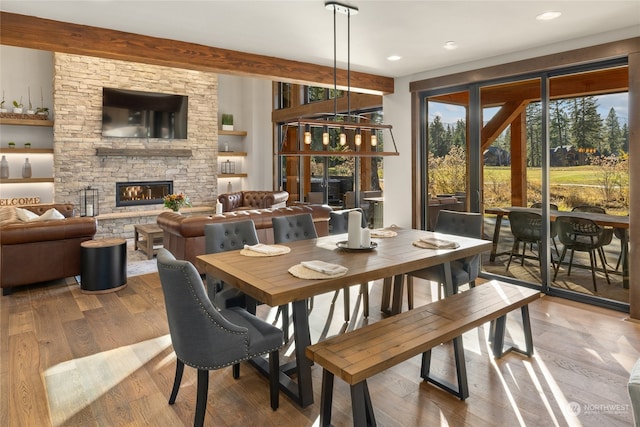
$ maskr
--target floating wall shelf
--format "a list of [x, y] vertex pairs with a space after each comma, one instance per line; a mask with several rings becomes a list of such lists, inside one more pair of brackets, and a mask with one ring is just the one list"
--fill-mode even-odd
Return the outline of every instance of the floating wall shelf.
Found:
[[188, 149], [126, 149], [104, 148], [96, 148], [96, 156], [125, 156], [148, 157], [192, 157], [192, 150]]

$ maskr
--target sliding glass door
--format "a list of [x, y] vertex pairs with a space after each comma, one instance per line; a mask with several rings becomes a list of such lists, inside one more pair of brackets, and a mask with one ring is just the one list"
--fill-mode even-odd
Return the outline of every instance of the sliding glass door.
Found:
[[[435, 199], [465, 195], [465, 209], [484, 213], [484, 237], [494, 241], [494, 250], [483, 259], [483, 275], [530, 286], [540, 287], [548, 293], [628, 311], [628, 281], [624, 272], [628, 239], [629, 188], [628, 71], [625, 59], [481, 83], [420, 94], [422, 114], [420, 160], [423, 193], [421, 203], [424, 228], [429, 228], [434, 218], [428, 214]], [[581, 216], [594, 222], [602, 234], [591, 253], [559, 236], [560, 216]], [[478, 194], [477, 204], [472, 198]], [[588, 211], [576, 214], [574, 210]], [[559, 263], [564, 250], [565, 258]]]

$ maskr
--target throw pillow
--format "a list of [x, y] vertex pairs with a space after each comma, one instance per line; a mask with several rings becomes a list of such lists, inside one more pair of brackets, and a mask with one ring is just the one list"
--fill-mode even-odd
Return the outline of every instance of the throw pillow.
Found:
[[51, 220], [61, 220], [65, 219], [65, 216], [56, 209], [55, 208], [51, 208], [41, 215], [39, 218], [40, 221]]
[[13, 206], [2, 206], [4, 207], [0, 207], [0, 226], [6, 224], [13, 222], [16, 222], [18, 219], [16, 213], [16, 208]]
[[25, 222], [29, 222], [35, 220], [36, 220], [40, 217], [37, 214], [29, 210], [21, 208], [15, 208], [17, 218], [22, 221]]

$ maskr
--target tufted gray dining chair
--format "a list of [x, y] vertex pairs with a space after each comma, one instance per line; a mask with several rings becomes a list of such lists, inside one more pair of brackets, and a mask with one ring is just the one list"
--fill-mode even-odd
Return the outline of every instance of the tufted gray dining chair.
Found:
[[[483, 219], [482, 214], [477, 213], [441, 210], [438, 214], [434, 231], [436, 232], [480, 239], [482, 238], [482, 227]], [[480, 271], [480, 254], [451, 262], [452, 277], [454, 293], [457, 293], [459, 286], [468, 283], [471, 287], [475, 287], [475, 283]], [[407, 289], [409, 301], [409, 309], [413, 308], [413, 277], [417, 277], [439, 283], [439, 293], [441, 285], [445, 283], [445, 274], [443, 265], [438, 265], [424, 269], [411, 272], [407, 274]]]
[[[277, 244], [309, 239], [318, 238], [312, 215], [308, 213], [292, 215], [278, 217], [273, 217], [272, 222], [274, 238], [274, 242]], [[288, 337], [289, 304], [278, 307], [283, 317], [283, 330], [285, 334], [285, 339], [289, 338]], [[313, 297], [311, 297], [308, 302], [309, 312], [313, 307]]]
[[276, 410], [279, 405], [279, 350], [283, 344], [282, 331], [258, 318], [239, 307], [220, 309], [214, 306], [208, 297], [201, 278], [194, 266], [188, 261], [176, 260], [168, 250], [161, 248], [157, 256], [157, 264], [164, 297], [170, 334], [177, 361], [173, 388], [168, 403], [173, 404], [180, 388], [184, 365], [198, 369], [196, 407], [194, 421], [194, 426], [202, 426], [205, 416], [208, 392], [209, 371], [232, 366], [234, 379], [239, 377], [239, 362], [251, 359], [269, 353], [270, 402], [272, 410]]
[[[205, 230], [205, 253], [217, 253], [243, 249], [245, 244], [252, 245], [259, 243], [255, 225], [252, 220], [241, 220], [243, 221], [226, 222], [206, 224], [204, 228]], [[246, 306], [245, 295], [234, 287], [223, 283], [220, 279], [207, 275], [207, 288], [210, 299], [217, 307]]]

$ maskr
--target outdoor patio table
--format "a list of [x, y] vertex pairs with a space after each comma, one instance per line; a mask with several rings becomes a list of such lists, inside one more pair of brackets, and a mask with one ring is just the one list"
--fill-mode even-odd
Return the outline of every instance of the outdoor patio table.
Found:
[[[549, 214], [552, 221], [561, 216], [569, 216], [589, 219], [601, 226], [606, 226], [625, 230], [629, 228], [629, 216], [616, 215], [586, 212], [579, 212], [550, 210]], [[493, 262], [497, 254], [497, 248], [499, 239], [501, 224], [503, 216], [507, 215], [511, 212], [515, 211], [536, 213], [541, 214], [543, 209], [537, 208], [519, 207], [513, 206], [512, 207], [492, 208], [485, 209], [485, 214], [492, 214], [496, 215], [495, 227], [493, 237], [493, 244], [490, 256], [490, 261]], [[625, 255], [623, 257], [623, 287], [628, 290], [629, 284], [629, 275], [628, 256], [625, 256], [628, 252], [628, 233], [624, 232], [621, 241], [621, 249]]]

